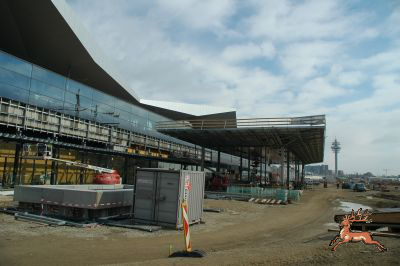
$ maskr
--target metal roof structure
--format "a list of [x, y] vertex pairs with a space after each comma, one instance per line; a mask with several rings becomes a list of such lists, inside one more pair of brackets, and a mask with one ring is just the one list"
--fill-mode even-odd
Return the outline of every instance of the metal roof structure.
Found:
[[223, 119], [207, 120], [183, 120], [159, 122], [156, 126], [157, 130], [162, 133], [204, 147], [239, 156], [243, 153], [243, 148], [250, 148], [254, 151], [259, 151], [258, 156], [264, 157], [263, 147], [269, 148], [275, 150], [284, 149], [289, 151], [295, 155], [296, 159], [306, 164], [322, 162], [324, 154], [324, 148], [326, 121], [324, 114], [316, 116], [281, 118], [238, 119], [222, 120]]
[[[235, 110], [231, 108], [222, 108], [207, 106], [199, 106], [181, 103], [168, 103], [157, 101], [141, 100], [129, 83], [119, 71], [115, 63], [106, 56], [85, 28], [78, 17], [64, 0], [48, 0], [36, 1], [14, 0], [1, 0], [0, 5], [0, 31], [2, 35], [0, 39], [0, 49], [6, 52], [59, 74], [67, 77], [128, 102], [172, 119], [179, 119], [194, 118], [205, 115], [216, 115], [215, 118], [227, 117], [236, 118]], [[192, 108], [200, 113], [185, 113]]]
[[29, 1], [19, 0], [5, 0], [0, 2], [0, 30], [2, 34], [0, 45], [2, 50], [62, 75], [96, 88], [112, 95], [133, 103], [137, 103], [139, 98], [120, 74], [116, 68], [100, 49], [75, 14], [64, 0]]

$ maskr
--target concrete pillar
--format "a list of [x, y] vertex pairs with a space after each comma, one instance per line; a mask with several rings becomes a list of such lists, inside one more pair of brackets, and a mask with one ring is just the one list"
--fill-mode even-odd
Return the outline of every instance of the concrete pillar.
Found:
[[220, 152], [218, 149], [217, 163], [217, 169], [216, 169], [219, 174], [220, 170]]
[[305, 166], [303, 162], [302, 163], [302, 169], [301, 180], [301, 184], [304, 184], [305, 170]]
[[287, 165], [286, 163], [287, 169], [287, 177], [286, 188], [289, 189], [289, 185], [290, 171], [290, 153], [288, 149], [287, 150], [286, 155]]
[[203, 147], [201, 147], [201, 171], [204, 171], [205, 157], [205, 148]]

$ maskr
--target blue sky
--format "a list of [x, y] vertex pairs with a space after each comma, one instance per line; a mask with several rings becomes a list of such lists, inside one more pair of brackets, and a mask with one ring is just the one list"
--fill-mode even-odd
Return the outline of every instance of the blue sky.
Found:
[[329, 148], [335, 137], [341, 142], [343, 148], [339, 158], [339, 168], [349, 172], [363, 172], [370, 171], [381, 175], [387, 167], [389, 174], [400, 174], [400, 1], [284, 1], [184, 0], [137, 1], [73, 0], [68, 2], [101, 48], [115, 63], [129, 82], [130, 86], [141, 98], [159, 100], [228, 106], [237, 108], [239, 117], [264, 117], [327, 114], [327, 125], [325, 162], [333, 168], [333, 155]]

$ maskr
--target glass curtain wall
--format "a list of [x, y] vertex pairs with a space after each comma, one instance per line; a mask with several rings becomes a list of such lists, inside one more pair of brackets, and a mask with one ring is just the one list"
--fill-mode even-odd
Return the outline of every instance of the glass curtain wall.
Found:
[[58, 111], [67, 114], [89, 120], [111, 125], [131, 131], [187, 145], [186, 143], [158, 133], [155, 129], [155, 122], [169, 120], [157, 114], [134, 105], [73, 80], [57, 74], [53, 72], [15, 57], [0, 50], [0, 96], [37, 106]]
[[[61, 75], [35, 65], [11, 55], [0, 50], [0, 96], [25, 103], [58, 111], [58, 112], [105, 124], [111, 125], [141, 134], [192, 147], [195, 146], [191, 144], [162, 134], [155, 130], [155, 124], [159, 121], [169, 120], [162, 116], [107, 94]], [[237, 157], [221, 153], [221, 162], [227, 163]], [[211, 159], [215, 162], [218, 159], [215, 151]]]

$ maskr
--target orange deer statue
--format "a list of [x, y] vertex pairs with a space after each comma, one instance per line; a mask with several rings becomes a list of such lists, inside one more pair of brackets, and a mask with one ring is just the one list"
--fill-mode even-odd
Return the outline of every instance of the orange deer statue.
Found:
[[332, 251], [336, 251], [337, 247], [341, 244], [350, 242], [352, 243], [361, 241], [365, 244], [370, 245], [375, 245], [380, 252], [387, 251], [387, 248], [385, 247], [377, 241], [374, 241], [370, 233], [368, 232], [353, 232], [349, 229], [353, 222], [364, 222], [369, 223], [372, 221], [367, 219], [372, 213], [366, 210], [361, 215], [361, 207], [356, 214], [353, 209], [350, 215], [345, 215], [342, 222], [340, 224], [341, 229], [339, 234], [335, 236], [335, 238], [331, 241], [329, 245], [332, 246], [339, 237], [343, 241], [339, 241], [332, 249]]

